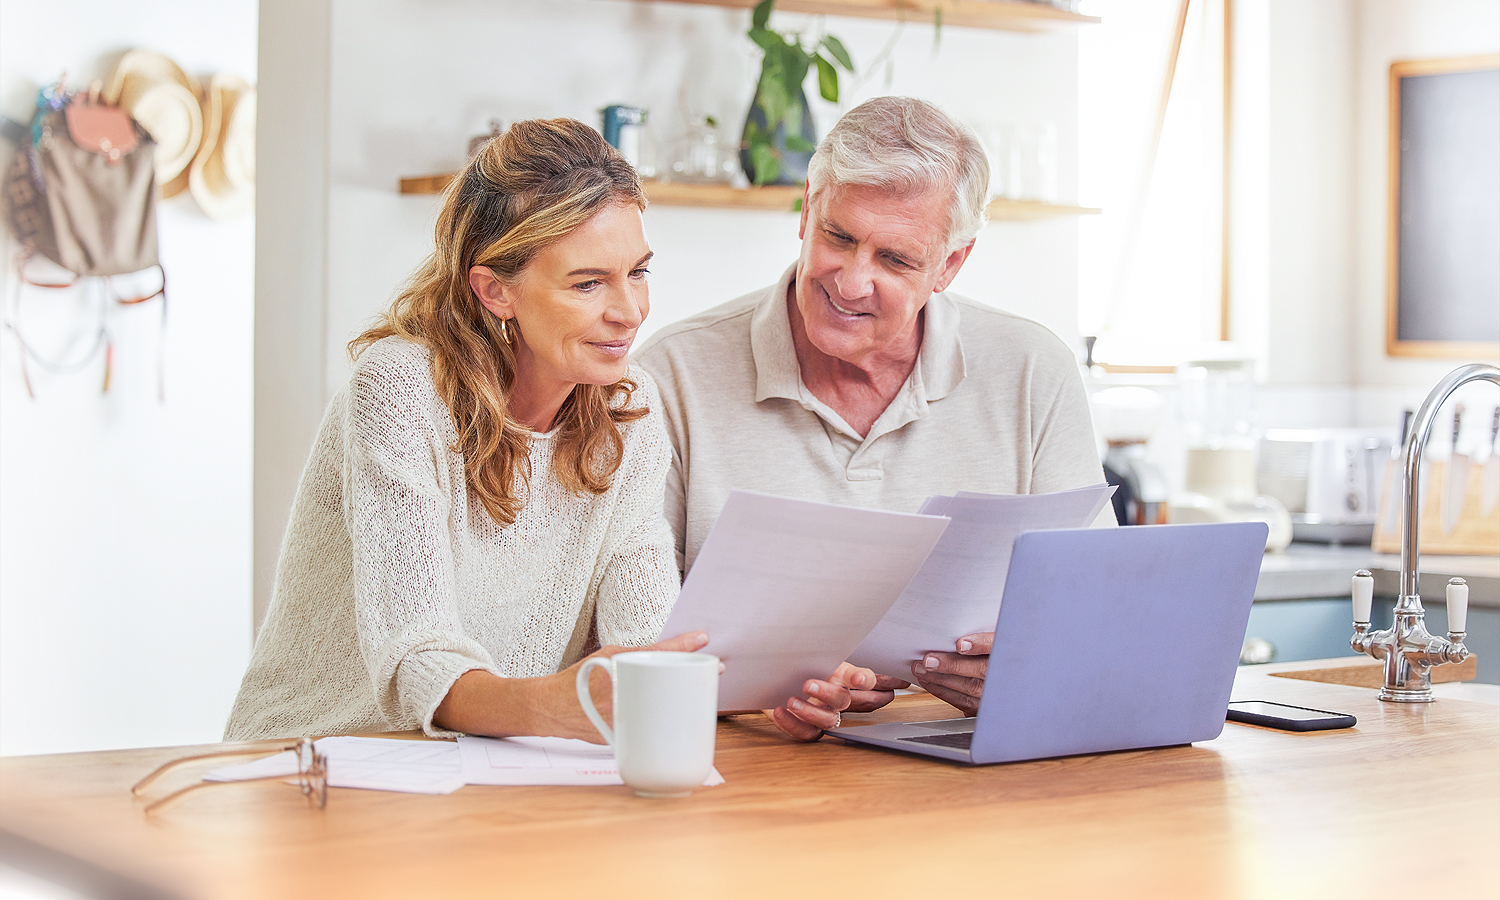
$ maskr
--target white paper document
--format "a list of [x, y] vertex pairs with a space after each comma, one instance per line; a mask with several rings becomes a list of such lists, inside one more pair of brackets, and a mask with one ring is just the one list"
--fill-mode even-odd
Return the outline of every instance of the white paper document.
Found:
[[948, 523], [948, 518], [843, 507], [737, 491], [733, 491], [698, 555], [662, 633], [662, 638], [692, 631], [705, 631], [711, 640], [704, 651], [719, 656], [726, 668], [720, 677], [719, 708], [723, 710], [761, 709], [784, 705], [790, 697], [803, 695], [802, 684], [809, 678], [827, 678], [886, 613], [937, 542]]
[[924, 563], [877, 625], [849, 657], [849, 662], [891, 676], [911, 681], [910, 663], [929, 651], [953, 651], [955, 639], [971, 633], [993, 631], [997, 619], [1014, 540], [1023, 531], [1053, 528], [1077, 528], [1092, 524], [1115, 489], [1104, 484], [1063, 492], [1027, 495], [986, 495], [960, 491], [955, 497], [932, 497], [923, 505], [922, 513], [949, 516], [951, 522]]
[[[455, 743], [448, 741], [424, 741], [336, 736], [316, 740], [315, 747], [328, 756], [328, 782], [331, 787], [352, 788], [446, 795], [464, 785], [459, 749]], [[217, 769], [207, 774], [204, 780], [227, 781], [278, 775], [295, 776], [297, 771], [295, 753], [288, 751], [248, 763]]]
[[[458, 739], [464, 781], [471, 784], [509, 785], [623, 785], [611, 748], [579, 740], [554, 737], [513, 737], [500, 739], [464, 736]], [[712, 769], [703, 786], [715, 786], [725, 782], [716, 769]]]

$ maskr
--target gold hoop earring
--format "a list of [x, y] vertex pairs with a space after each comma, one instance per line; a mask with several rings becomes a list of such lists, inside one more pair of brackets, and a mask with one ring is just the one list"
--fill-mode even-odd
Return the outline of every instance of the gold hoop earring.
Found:
[[509, 323], [510, 319], [502, 319], [500, 323], [500, 331], [502, 340], [509, 344], [514, 344], [514, 339]]

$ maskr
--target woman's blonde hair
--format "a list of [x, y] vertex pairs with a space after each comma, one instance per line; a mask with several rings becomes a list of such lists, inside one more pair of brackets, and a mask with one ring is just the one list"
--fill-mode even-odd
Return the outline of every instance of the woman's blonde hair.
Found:
[[[543, 249], [569, 234], [611, 203], [630, 203], [643, 210], [647, 202], [634, 168], [591, 127], [570, 119], [521, 121], [483, 147], [448, 188], [435, 229], [435, 251], [412, 276], [381, 321], [349, 343], [351, 358], [382, 338], [395, 335], [430, 348], [436, 391], [448, 407], [458, 438], [453, 450], [463, 455], [467, 484], [492, 518], [503, 527], [512, 523], [524, 502], [516, 488], [517, 476], [529, 486], [530, 429], [507, 416], [508, 394], [516, 378], [516, 354], [500, 328], [501, 320], [484, 308], [470, 287], [469, 270], [476, 265], [488, 267], [503, 283], [512, 284]], [[646, 410], [628, 406], [637, 385], [627, 378], [610, 385], [577, 384], [558, 413], [552, 474], [570, 491], [599, 494], [607, 490], [624, 454], [620, 425], [644, 417]]]

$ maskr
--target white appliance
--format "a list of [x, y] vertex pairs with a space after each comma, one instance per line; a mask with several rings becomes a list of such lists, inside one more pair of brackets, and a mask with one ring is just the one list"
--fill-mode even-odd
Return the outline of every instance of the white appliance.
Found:
[[1186, 450], [1183, 491], [1170, 499], [1166, 513], [1169, 524], [1260, 521], [1268, 525], [1266, 551], [1282, 551], [1293, 539], [1291, 518], [1283, 503], [1256, 490], [1255, 388], [1254, 361], [1247, 357], [1232, 356], [1188, 361], [1177, 366], [1178, 401]]
[[1294, 540], [1346, 544], [1370, 544], [1378, 515], [1393, 435], [1388, 429], [1328, 428], [1324, 429], [1269, 429], [1261, 436], [1257, 473], [1257, 490], [1280, 501], [1291, 514]]

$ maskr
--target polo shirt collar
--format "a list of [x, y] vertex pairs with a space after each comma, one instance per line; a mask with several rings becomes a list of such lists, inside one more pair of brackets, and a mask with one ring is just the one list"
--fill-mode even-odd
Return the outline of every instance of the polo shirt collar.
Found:
[[[750, 323], [751, 352], [756, 371], [756, 402], [777, 397], [801, 402], [804, 396], [786, 305], [788, 287], [795, 276], [796, 268], [794, 264], [788, 268], [757, 305]], [[945, 292], [934, 294], [925, 305], [924, 336], [917, 363], [902, 392], [914, 389], [922, 403], [938, 400], [952, 392], [965, 376], [964, 355], [959, 333], [960, 311], [956, 302]]]

